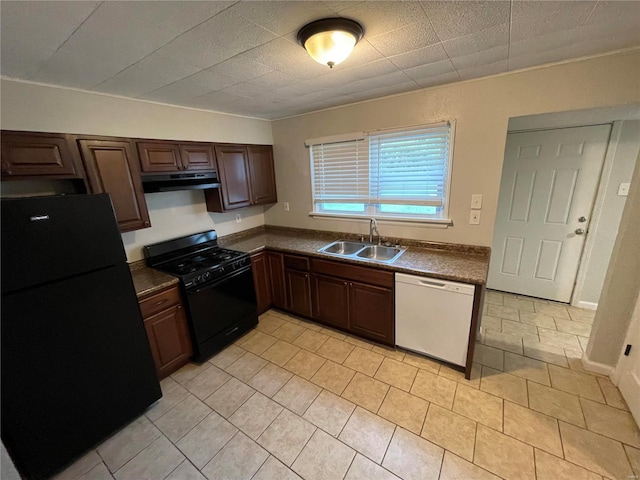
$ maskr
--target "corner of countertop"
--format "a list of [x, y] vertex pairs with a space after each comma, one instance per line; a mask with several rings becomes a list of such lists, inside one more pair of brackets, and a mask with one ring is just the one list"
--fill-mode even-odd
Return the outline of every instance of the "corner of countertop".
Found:
[[129, 264], [130, 269], [135, 291], [139, 300], [149, 295], [166, 289], [171, 286], [179, 283], [179, 279], [173, 276], [154, 269], [147, 266], [144, 260], [140, 260]]

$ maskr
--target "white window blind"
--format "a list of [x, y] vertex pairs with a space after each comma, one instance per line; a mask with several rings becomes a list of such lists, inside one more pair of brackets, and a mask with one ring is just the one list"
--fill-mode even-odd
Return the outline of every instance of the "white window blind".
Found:
[[314, 190], [314, 202], [351, 203], [369, 203], [369, 181], [370, 169], [368, 151], [368, 144], [366, 140], [359, 139], [346, 142], [318, 144], [312, 146]]
[[426, 205], [440, 207], [444, 206], [444, 200], [447, 171], [449, 127], [445, 125], [440, 127], [424, 128], [418, 130], [402, 131], [372, 135], [369, 138], [369, 154], [371, 167], [370, 186], [376, 203], [387, 204]]
[[450, 149], [450, 124], [444, 123], [436, 125], [374, 132], [346, 141], [344, 135], [336, 138], [337, 142], [331, 142], [331, 138], [323, 138], [321, 143], [312, 143], [310, 147], [311, 153], [314, 212], [359, 211], [364, 215], [442, 217], [447, 198]]

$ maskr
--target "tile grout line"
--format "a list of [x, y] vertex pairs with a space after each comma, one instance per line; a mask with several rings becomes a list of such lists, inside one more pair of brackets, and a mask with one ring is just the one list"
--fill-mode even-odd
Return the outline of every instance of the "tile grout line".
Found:
[[[252, 479], [258, 474], [258, 473], [263, 466], [264, 466], [271, 456], [273, 456], [268, 450], [264, 449], [268, 454], [266, 458], [260, 465], [253, 475], [249, 478]], [[262, 446], [258, 444], [261, 448], [262, 448]], [[275, 455], [274, 458], [276, 458]]]
[[426, 438], [422, 436], [427, 420], [427, 416], [428, 418], [430, 407], [431, 409], [432, 402], [427, 402], [427, 408], [424, 419], [423, 418], [422, 424], [420, 429], [420, 433], [418, 435], [419, 437], [424, 438]]
[[[141, 450], [139, 451], [119, 468], [113, 472], [112, 476], [113, 476], [124, 468], [136, 458], [145, 450], [163, 436], [175, 449], [179, 451], [180, 455], [182, 455], [185, 459], [187, 458], [177, 446], [173, 443], [163, 431], [154, 425], [154, 426], [160, 433], [160, 435], [147, 445]], [[106, 467], [106, 462], [104, 462], [104, 463]]]
[[[389, 386], [389, 387], [380, 405], [376, 411], [377, 412], [373, 412], [377, 417], [378, 415], [379, 417], [378, 413], [384, 404], [392, 388], [394, 388], [393, 386]], [[382, 417], [380, 416], [381, 418], [384, 418]]]
[[[389, 440], [385, 449], [385, 451], [381, 461], [378, 465], [381, 467], [386, 469], [383, 465], [384, 461], [386, 457], [391, 444], [399, 426], [396, 424], [394, 424], [394, 429]], [[373, 462], [376, 463], [377, 465], [377, 462]]]
[[298, 454], [292, 462], [291, 465], [293, 465], [306, 446], [310, 440], [315, 434], [319, 427], [305, 419], [300, 415], [283, 406], [283, 409], [262, 433], [258, 437], [254, 442], [258, 445], [279, 461], [284, 465], [291, 469], [291, 467], [287, 465], [272, 453], [260, 444], [258, 440], [268, 429], [275, 421], [285, 410], [297, 417], [313, 426], [315, 429], [309, 437], [303, 446]]
[[[603, 475], [587, 467], [573, 462], [565, 458], [564, 460], [571, 464], [579, 467], [590, 472], [592, 472], [598, 475], [603, 476]], [[611, 440], [610, 438], [600, 434], [599, 433], [586, 430], [591, 433], [595, 434], [601, 437]], [[563, 446], [563, 455], [567, 456], [564, 452], [564, 442], [562, 439], [562, 430], [560, 430], [562, 446]], [[577, 428], [581, 428], [567, 422], [563, 422], [568, 425]], [[626, 454], [626, 449], [622, 446], [624, 452], [626, 457], [629, 462], [628, 456]], [[622, 445], [625, 445], [621, 442], [614, 440]], [[554, 455], [553, 455], [555, 458], [560, 458]]]

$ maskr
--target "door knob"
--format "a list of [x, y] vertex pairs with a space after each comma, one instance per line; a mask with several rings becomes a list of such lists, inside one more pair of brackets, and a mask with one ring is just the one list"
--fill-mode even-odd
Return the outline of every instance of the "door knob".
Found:
[[586, 218], [584, 216], [580, 216], [582, 217], [579, 217], [578, 222], [582, 223], [586, 222]]
[[584, 235], [585, 231], [584, 229], [580, 228], [579, 228], [575, 230], [575, 234], [578, 235]]

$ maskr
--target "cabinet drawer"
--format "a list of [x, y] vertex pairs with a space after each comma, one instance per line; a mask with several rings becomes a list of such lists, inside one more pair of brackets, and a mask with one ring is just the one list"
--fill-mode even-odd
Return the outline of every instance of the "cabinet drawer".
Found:
[[342, 263], [317, 259], [313, 258], [311, 263], [313, 272], [362, 282], [368, 284], [384, 287], [393, 288], [394, 282], [394, 273], [373, 268], [350, 265]]
[[178, 287], [173, 287], [168, 289], [148, 297], [147, 297], [139, 302], [142, 315], [145, 319], [156, 313], [166, 309], [171, 306], [180, 303], [180, 295]]
[[310, 267], [309, 260], [307, 257], [288, 255], [284, 254], [284, 262], [285, 268], [287, 268], [302, 271], [309, 271]]

